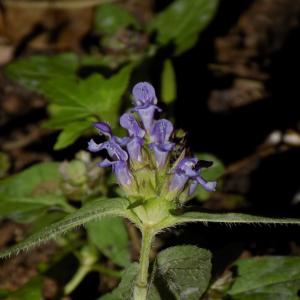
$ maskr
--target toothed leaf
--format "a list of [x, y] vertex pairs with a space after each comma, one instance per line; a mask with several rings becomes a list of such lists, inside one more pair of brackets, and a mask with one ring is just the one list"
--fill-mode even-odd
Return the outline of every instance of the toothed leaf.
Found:
[[[169, 298], [179, 300], [183, 300], [187, 299], [192, 300], [199, 300], [207, 288], [211, 275], [211, 254], [208, 250], [199, 248], [191, 245], [184, 245], [182, 246], [175, 246], [162, 251], [158, 254], [156, 262], [156, 272], [154, 282], [155, 283], [163, 300]], [[169, 297], [171, 292], [173, 297]]]
[[74, 213], [69, 215], [63, 219], [37, 232], [20, 243], [4, 251], [0, 252], [0, 259], [10, 255], [17, 254], [21, 251], [28, 250], [39, 245], [64, 233], [74, 228], [94, 220], [100, 219], [104, 217], [117, 216], [126, 216], [126, 208], [128, 204], [127, 200], [122, 198], [116, 198], [112, 199], [104, 198], [99, 198], [101, 199], [96, 199], [86, 205]]
[[159, 45], [165, 45], [171, 42], [176, 45], [175, 54], [179, 55], [183, 53], [194, 46], [197, 41], [199, 33], [203, 31], [212, 19], [216, 11], [219, 0], [175, 0], [167, 8], [155, 16], [151, 22], [149, 28], [150, 31], [156, 31], [157, 35], [156, 40]]

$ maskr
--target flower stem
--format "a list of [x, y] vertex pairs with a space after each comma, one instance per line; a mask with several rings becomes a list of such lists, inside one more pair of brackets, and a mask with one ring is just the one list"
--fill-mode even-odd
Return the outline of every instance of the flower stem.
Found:
[[91, 266], [85, 265], [81, 265], [72, 278], [65, 287], [64, 290], [64, 294], [67, 295], [68, 295], [74, 291], [81, 282], [86, 275], [90, 272], [91, 268]]
[[154, 236], [153, 230], [150, 228], [145, 227], [142, 233], [142, 242], [140, 255], [139, 270], [138, 276], [137, 279], [134, 290], [134, 300], [147, 300], [148, 280], [149, 257], [150, 254], [151, 248], [151, 243]]
[[92, 270], [96, 271], [107, 276], [117, 278], [121, 278], [122, 276], [121, 277], [121, 273], [122, 272], [113, 270], [101, 265], [98, 265], [94, 266]]

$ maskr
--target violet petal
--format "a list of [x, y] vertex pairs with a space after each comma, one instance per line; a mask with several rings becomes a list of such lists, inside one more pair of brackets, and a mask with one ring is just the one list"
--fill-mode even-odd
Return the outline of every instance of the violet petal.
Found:
[[112, 167], [118, 181], [121, 185], [130, 185], [132, 181], [132, 175], [131, 175], [126, 162], [124, 161], [116, 161], [116, 162]]
[[129, 113], [124, 113], [120, 118], [120, 125], [124, 128], [128, 130], [130, 136], [140, 137], [141, 138], [145, 135], [145, 131], [142, 129], [140, 127], [137, 121], [133, 115]]
[[92, 138], [88, 143], [88, 150], [92, 152], [97, 152], [103, 149], [103, 144], [101, 143], [102, 144], [97, 144]]
[[147, 132], [149, 133], [151, 132], [154, 115], [155, 110], [160, 110], [157, 106], [153, 105], [148, 105], [150, 106], [140, 107], [136, 107], [134, 110], [135, 112], [136, 110], [140, 117], [144, 127]]
[[105, 135], [109, 137], [110, 139], [112, 135], [112, 130], [108, 123], [104, 122], [94, 122], [93, 125], [96, 129], [98, 129], [100, 133]]
[[139, 82], [141, 83], [137, 83], [133, 88], [132, 92], [134, 99], [136, 105], [138, 106], [146, 104], [156, 104], [157, 102], [157, 100], [154, 87], [150, 84], [146, 82]]
[[127, 149], [129, 156], [131, 160], [141, 162], [142, 160], [142, 151], [141, 153], [142, 146], [144, 142], [143, 138], [135, 137], [131, 139], [131, 140], [127, 145]]
[[172, 178], [170, 184], [169, 189], [170, 191], [177, 190], [179, 190], [178, 191], [183, 189], [189, 178], [184, 174], [175, 173]]
[[161, 119], [161, 120], [156, 121], [151, 132], [151, 141], [155, 142], [156, 143], [162, 144], [169, 140], [174, 128], [172, 123], [169, 121], [165, 119]]
[[202, 185], [204, 189], [210, 192], [212, 192], [216, 190], [216, 184], [218, 184], [214, 181], [208, 181], [204, 180], [201, 176], [197, 176], [199, 177], [196, 177], [197, 182]]

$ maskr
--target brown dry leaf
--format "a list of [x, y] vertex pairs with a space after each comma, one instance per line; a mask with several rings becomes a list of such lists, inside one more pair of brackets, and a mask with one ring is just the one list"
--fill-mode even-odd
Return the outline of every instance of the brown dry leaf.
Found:
[[256, 0], [251, 2], [248, 8], [240, 15], [238, 20], [225, 36], [217, 38], [215, 42], [216, 56], [216, 62], [210, 66], [213, 72], [222, 78], [229, 76], [233, 76], [234, 78], [225, 89], [214, 91], [209, 99], [210, 107], [215, 111], [223, 111], [249, 104], [249, 103], [264, 99], [268, 93], [265, 83], [269, 76], [270, 57], [277, 51], [281, 49], [289, 36], [290, 32], [299, 25], [300, 7], [300, 1], [272, 0]]
[[44, 50], [76, 50], [80, 49], [80, 42], [83, 36], [90, 30], [93, 13], [92, 7], [87, 7], [75, 9], [68, 9], [52, 8], [48, 6], [42, 6], [24, 5], [19, 7], [10, 6], [4, 7], [4, 11], [0, 17], [0, 36], [8, 41], [9, 45], [23, 48], [28, 47], [33, 51]]

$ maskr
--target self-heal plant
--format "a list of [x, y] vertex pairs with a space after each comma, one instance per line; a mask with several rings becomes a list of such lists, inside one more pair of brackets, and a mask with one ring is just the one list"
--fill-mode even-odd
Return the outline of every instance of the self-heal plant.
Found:
[[[137, 300], [154, 299], [162, 299], [156, 289], [155, 282], [158, 278], [167, 283], [167, 289], [177, 299], [199, 299], [207, 288], [209, 282], [211, 267], [210, 259], [211, 255], [209, 251], [191, 246], [180, 246], [170, 248], [159, 253], [151, 276], [149, 276], [149, 259], [152, 242], [156, 235], [162, 231], [180, 224], [191, 222], [215, 222], [228, 224], [237, 223], [263, 223], [300, 224], [300, 220], [261, 217], [235, 213], [215, 213], [203, 212], [197, 208], [190, 207], [186, 204], [193, 196], [196, 188], [199, 184], [208, 191], [215, 191], [217, 182], [207, 181], [200, 175], [202, 170], [211, 166], [212, 162], [198, 159], [177, 145], [174, 128], [171, 122], [166, 119], [158, 119], [154, 116], [162, 111], [157, 105], [157, 99], [154, 88], [148, 83], [142, 82], [135, 85], [133, 91], [134, 107], [120, 117], [120, 124], [129, 134], [124, 137], [114, 136], [108, 123], [102, 122], [97, 122], [93, 124], [98, 131], [106, 137], [106, 141], [98, 144], [92, 139], [88, 144], [88, 149], [92, 152], [106, 150], [108, 157], [99, 163], [100, 167], [111, 167], [120, 186], [123, 191], [122, 196], [115, 198], [102, 197], [87, 201], [79, 210], [68, 215], [63, 219], [35, 233], [24, 241], [0, 253], [0, 257], [8, 256], [30, 248], [64, 233], [69, 230], [83, 224], [106, 217], [120, 216], [128, 219], [140, 229], [142, 236], [142, 241], [139, 264], [131, 267], [125, 272], [123, 280], [118, 288], [111, 299], [133, 299]], [[124, 279], [129, 284], [134, 283], [133, 288], [129, 288], [125, 298], [123, 289], [125, 285]]]
[[90, 151], [95, 152], [105, 149], [111, 160], [106, 159], [99, 164], [100, 168], [111, 166], [120, 185], [123, 189], [129, 201], [129, 205], [133, 207], [131, 211], [137, 219], [137, 224], [142, 231], [143, 239], [138, 279], [134, 291], [134, 299], [146, 299], [150, 244], [155, 234], [164, 228], [164, 223], [168, 220], [171, 210], [176, 210], [191, 197], [197, 185], [201, 184], [207, 191], [215, 191], [216, 182], [207, 182], [201, 177], [200, 173], [202, 166], [210, 166], [210, 162], [203, 162], [194, 157], [185, 157], [184, 150], [178, 155], [172, 152], [175, 145], [170, 138], [174, 129], [171, 122], [165, 119], [155, 120], [154, 115], [155, 111], [162, 111], [156, 106], [157, 100], [154, 88], [148, 82], [142, 82], [135, 85], [133, 89], [133, 95], [135, 107], [128, 113], [123, 114], [120, 119], [120, 125], [128, 131], [128, 136], [121, 138], [112, 135], [111, 129], [107, 123], [99, 122], [93, 124], [102, 134], [107, 136], [109, 140], [97, 145], [94, 140], [90, 141], [88, 147]]
[[153, 86], [146, 82], [142, 82], [135, 85], [133, 89], [133, 95], [135, 107], [128, 113], [123, 114], [120, 119], [120, 125], [128, 131], [128, 136], [121, 138], [112, 135], [111, 129], [107, 123], [100, 122], [93, 125], [110, 140], [97, 144], [91, 139], [88, 147], [90, 151], [95, 152], [105, 149], [112, 160], [106, 159], [99, 164], [100, 167], [112, 166], [118, 182], [126, 194], [132, 208], [132, 212], [136, 217], [143, 236], [143, 241], [138, 279], [134, 292], [134, 299], [146, 299], [150, 244], [154, 235], [163, 228], [170, 215], [170, 211], [181, 207], [192, 195], [199, 183], [208, 191], [215, 191], [216, 182], [207, 182], [201, 177], [200, 173], [202, 166], [210, 166], [210, 162], [202, 162], [194, 157], [185, 157], [184, 150], [178, 157], [172, 151], [175, 145], [170, 138], [174, 129], [171, 122], [165, 119], [155, 120], [154, 115], [155, 111], [161, 111], [157, 105], [157, 99]]

